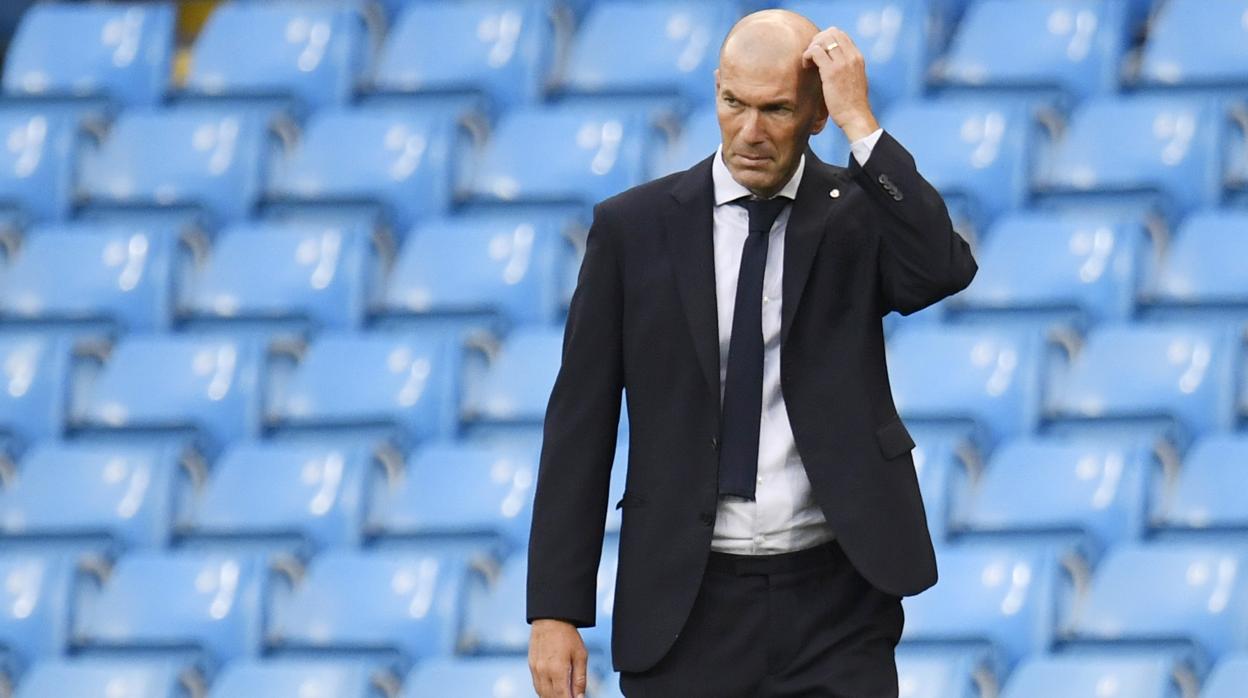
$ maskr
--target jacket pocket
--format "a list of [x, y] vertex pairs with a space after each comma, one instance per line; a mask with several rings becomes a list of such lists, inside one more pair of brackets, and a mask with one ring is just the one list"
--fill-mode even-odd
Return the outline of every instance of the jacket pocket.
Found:
[[909, 433], [901, 419], [897, 417], [877, 428], [875, 434], [881, 453], [885, 459], [891, 459], [899, 456], [909, 451], [915, 447], [915, 443]]

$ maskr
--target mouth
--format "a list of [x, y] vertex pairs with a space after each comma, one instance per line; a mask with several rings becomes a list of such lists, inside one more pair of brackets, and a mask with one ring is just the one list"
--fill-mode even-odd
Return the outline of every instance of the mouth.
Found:
[[744, 164], [749, 165], [760, 165], [770, 160], [770, 157], [758, 156], [752, 156], [738, 153], [736, 158]]

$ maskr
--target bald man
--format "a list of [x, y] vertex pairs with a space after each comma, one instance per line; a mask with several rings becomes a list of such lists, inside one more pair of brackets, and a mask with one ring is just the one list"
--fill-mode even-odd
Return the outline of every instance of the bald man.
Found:
[[[920, 175], [910, 154], [877, 123], [869, 105], [863, 55], [842, 29], [819, 29], [791, 11], [767, 10], [743, 18], [724, 40], [714, 86], [722, 141], [717, 151], [689, 169], [634, 188], [597, 204], [567, 321], [560, 370], [547, 407], [529, 551], [527, 616], [532, 625], [529, 657], [535, 691], [544, 698], [579, 698], [586, 690], [586, 650], [576, 629], [595, 624], [597, 570], [623, 390], [630, 426], [626, 488], [623, 497], [611, 648], [622, 691], [630, 698], [814, 696], [872, 698], [899, 695], [894, 651], [903, 629], [902, 599], [936, 583], [936, 564], [911, 456], [914, 443], [897, 413], [888, 382], [881, 317], [894, 310], [906, 316], [966, 287], [978, 269], [967, 244], [954, 230], [940, 194]], [[852, 144], [847, 168], [823, 163], [806, 145], [830, 120]]]

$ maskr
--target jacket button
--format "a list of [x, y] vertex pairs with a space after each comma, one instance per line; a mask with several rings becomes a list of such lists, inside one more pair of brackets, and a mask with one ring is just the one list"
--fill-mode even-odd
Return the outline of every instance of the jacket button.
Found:
[[903, 195], [898, 191], [894, 190], [893, 195], [893, 199], [896, 201], [900, 201], [903, 199]]
[[718, 451], [719, 442], [717, 437], [711, 437], [710, 441], [712, 449]]
[[886, 184], [890, 181], [886, 174], [881, 173], [878, 177], [877, 181], [882, 184]]
[[708, 512], [704, 512], [699, 515], [700, 520], [704, 525], [709, 526], [713, 525], [715, 518], [715, 514]]

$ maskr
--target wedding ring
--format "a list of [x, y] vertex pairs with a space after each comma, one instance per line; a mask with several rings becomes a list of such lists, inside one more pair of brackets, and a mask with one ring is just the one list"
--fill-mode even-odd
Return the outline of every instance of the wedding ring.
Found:
[[833, 41], [825, 45], [825, 49], [830, 52], [831, 51], [839, 46], [839, 42]]

